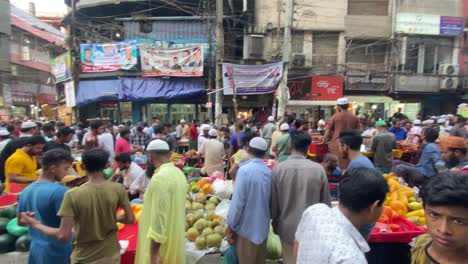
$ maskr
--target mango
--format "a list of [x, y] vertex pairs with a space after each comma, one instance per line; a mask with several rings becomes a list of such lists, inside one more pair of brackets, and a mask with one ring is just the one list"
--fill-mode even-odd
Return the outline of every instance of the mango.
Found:
[[412, 211], [419, 210], [423, 208], [423, 207], [422, 203], [416, 202], [411, 202], [408, 204], [408, 208]]
[[420, 217], [424, 217], [424, 209], [418, 209], [420, 210], [416, 210], [406, 214], [405, 217], [408, 218], [414, 216]]

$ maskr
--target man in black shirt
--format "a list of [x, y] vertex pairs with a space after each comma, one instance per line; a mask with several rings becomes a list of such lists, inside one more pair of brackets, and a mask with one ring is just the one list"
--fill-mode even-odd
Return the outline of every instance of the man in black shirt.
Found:
[[71, 141], [75, 133], [74, 130], [69, 127], [64, 127], [59, 130], [57, 134], [56, 133], [57, 139], [54, 141], [50, 141], [46, 143], [43, 151], [45, 152], [52, 149], [62, 149], [68, 151], [66, 152], [71, 152], [70, 148], [67, 144]]

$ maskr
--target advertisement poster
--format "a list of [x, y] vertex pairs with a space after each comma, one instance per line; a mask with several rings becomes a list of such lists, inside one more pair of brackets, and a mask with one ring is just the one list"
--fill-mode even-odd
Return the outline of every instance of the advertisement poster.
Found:
[[70, 53], [68, 50], [67, 52], [51, 60], [51, 64], [52, 72], [55, 77], [55, 83], [58, 83], [66, 81], [71, 79], [72, 78], [70, 69], [71, 61]]
[[464, 25], [464, 17], [458, 17], [444, 16], [429, 14], [398, 13], [396, 19], [396, 32], [401, 33], [431, 35], [456, 36], [463, 35]]
[[233, 95], [233, 87], [236, 87], [236, 93], [241, 95], [256, 94], [263, 94], [275, 92], [275, 91], [283, 76], [283, 65], [282, 61], [277, 63], [274, 63], [262, 65], [244, 65], [224, 63], [223, 66], [223, 90], [225, 95]]
[[195, 46], [181, 48], [165, 49], [151, 48], [143, 46], [139, 48], [143, 77], [165, 76], [188, 77], [203, 76], [203, 46], [199, 45]]
[[130, 41], [126, 42], [111, 43], [89, 44], [80, 44], [81, 66], [82, 72], [104, 72], [122, 70], [129, 70], [133, 68], [137, 65], [137, 48], [136, 41]]
[[65, 96], [66, 102], [66, 106], [69, 107], [75, 107], [76, 105], [75, 87], [73, 81], [72, 81], [64, 84]]

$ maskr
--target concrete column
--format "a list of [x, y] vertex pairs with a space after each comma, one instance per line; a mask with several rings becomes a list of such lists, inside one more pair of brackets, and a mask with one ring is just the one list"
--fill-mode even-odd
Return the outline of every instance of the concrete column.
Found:
[[140, 122], [142, 121], [142, 117], [141, 106], [143, 104], [136, 102], [132, 102], [132, 117], [133, 123]]
[[344, 32], [340, 32], [338, 41], [337, 60], [337, 73], [343, 73], [345, 69], [346, 57], [346, 45], [345, 34]]
[[459, 64], [460, 60], [459, 58], [460, 52], [460, 46], [461, 38], [459, 37], [454, 37], [454, 41], [452, 55], [452, 64]]
[[304, 37], [303, 52], [305, 55], [305, 66], [312, 66], [312, 50], [313, 32], [311, 31], [305, 31], [304, 33]]

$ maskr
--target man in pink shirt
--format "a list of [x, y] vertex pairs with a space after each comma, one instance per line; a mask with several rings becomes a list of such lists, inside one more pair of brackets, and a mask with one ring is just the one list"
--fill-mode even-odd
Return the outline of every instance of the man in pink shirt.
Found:
[[132, 146], [130, 143], [130, 136], [131, 132], [127, 127], [120, 132], [120, 138], [116, 141], [115, 146], [115, 155], [117, 155], [120, 153], [126, 153], [133, 154], [138, 151], [139, 151], [143, 150], [141, 146]]

